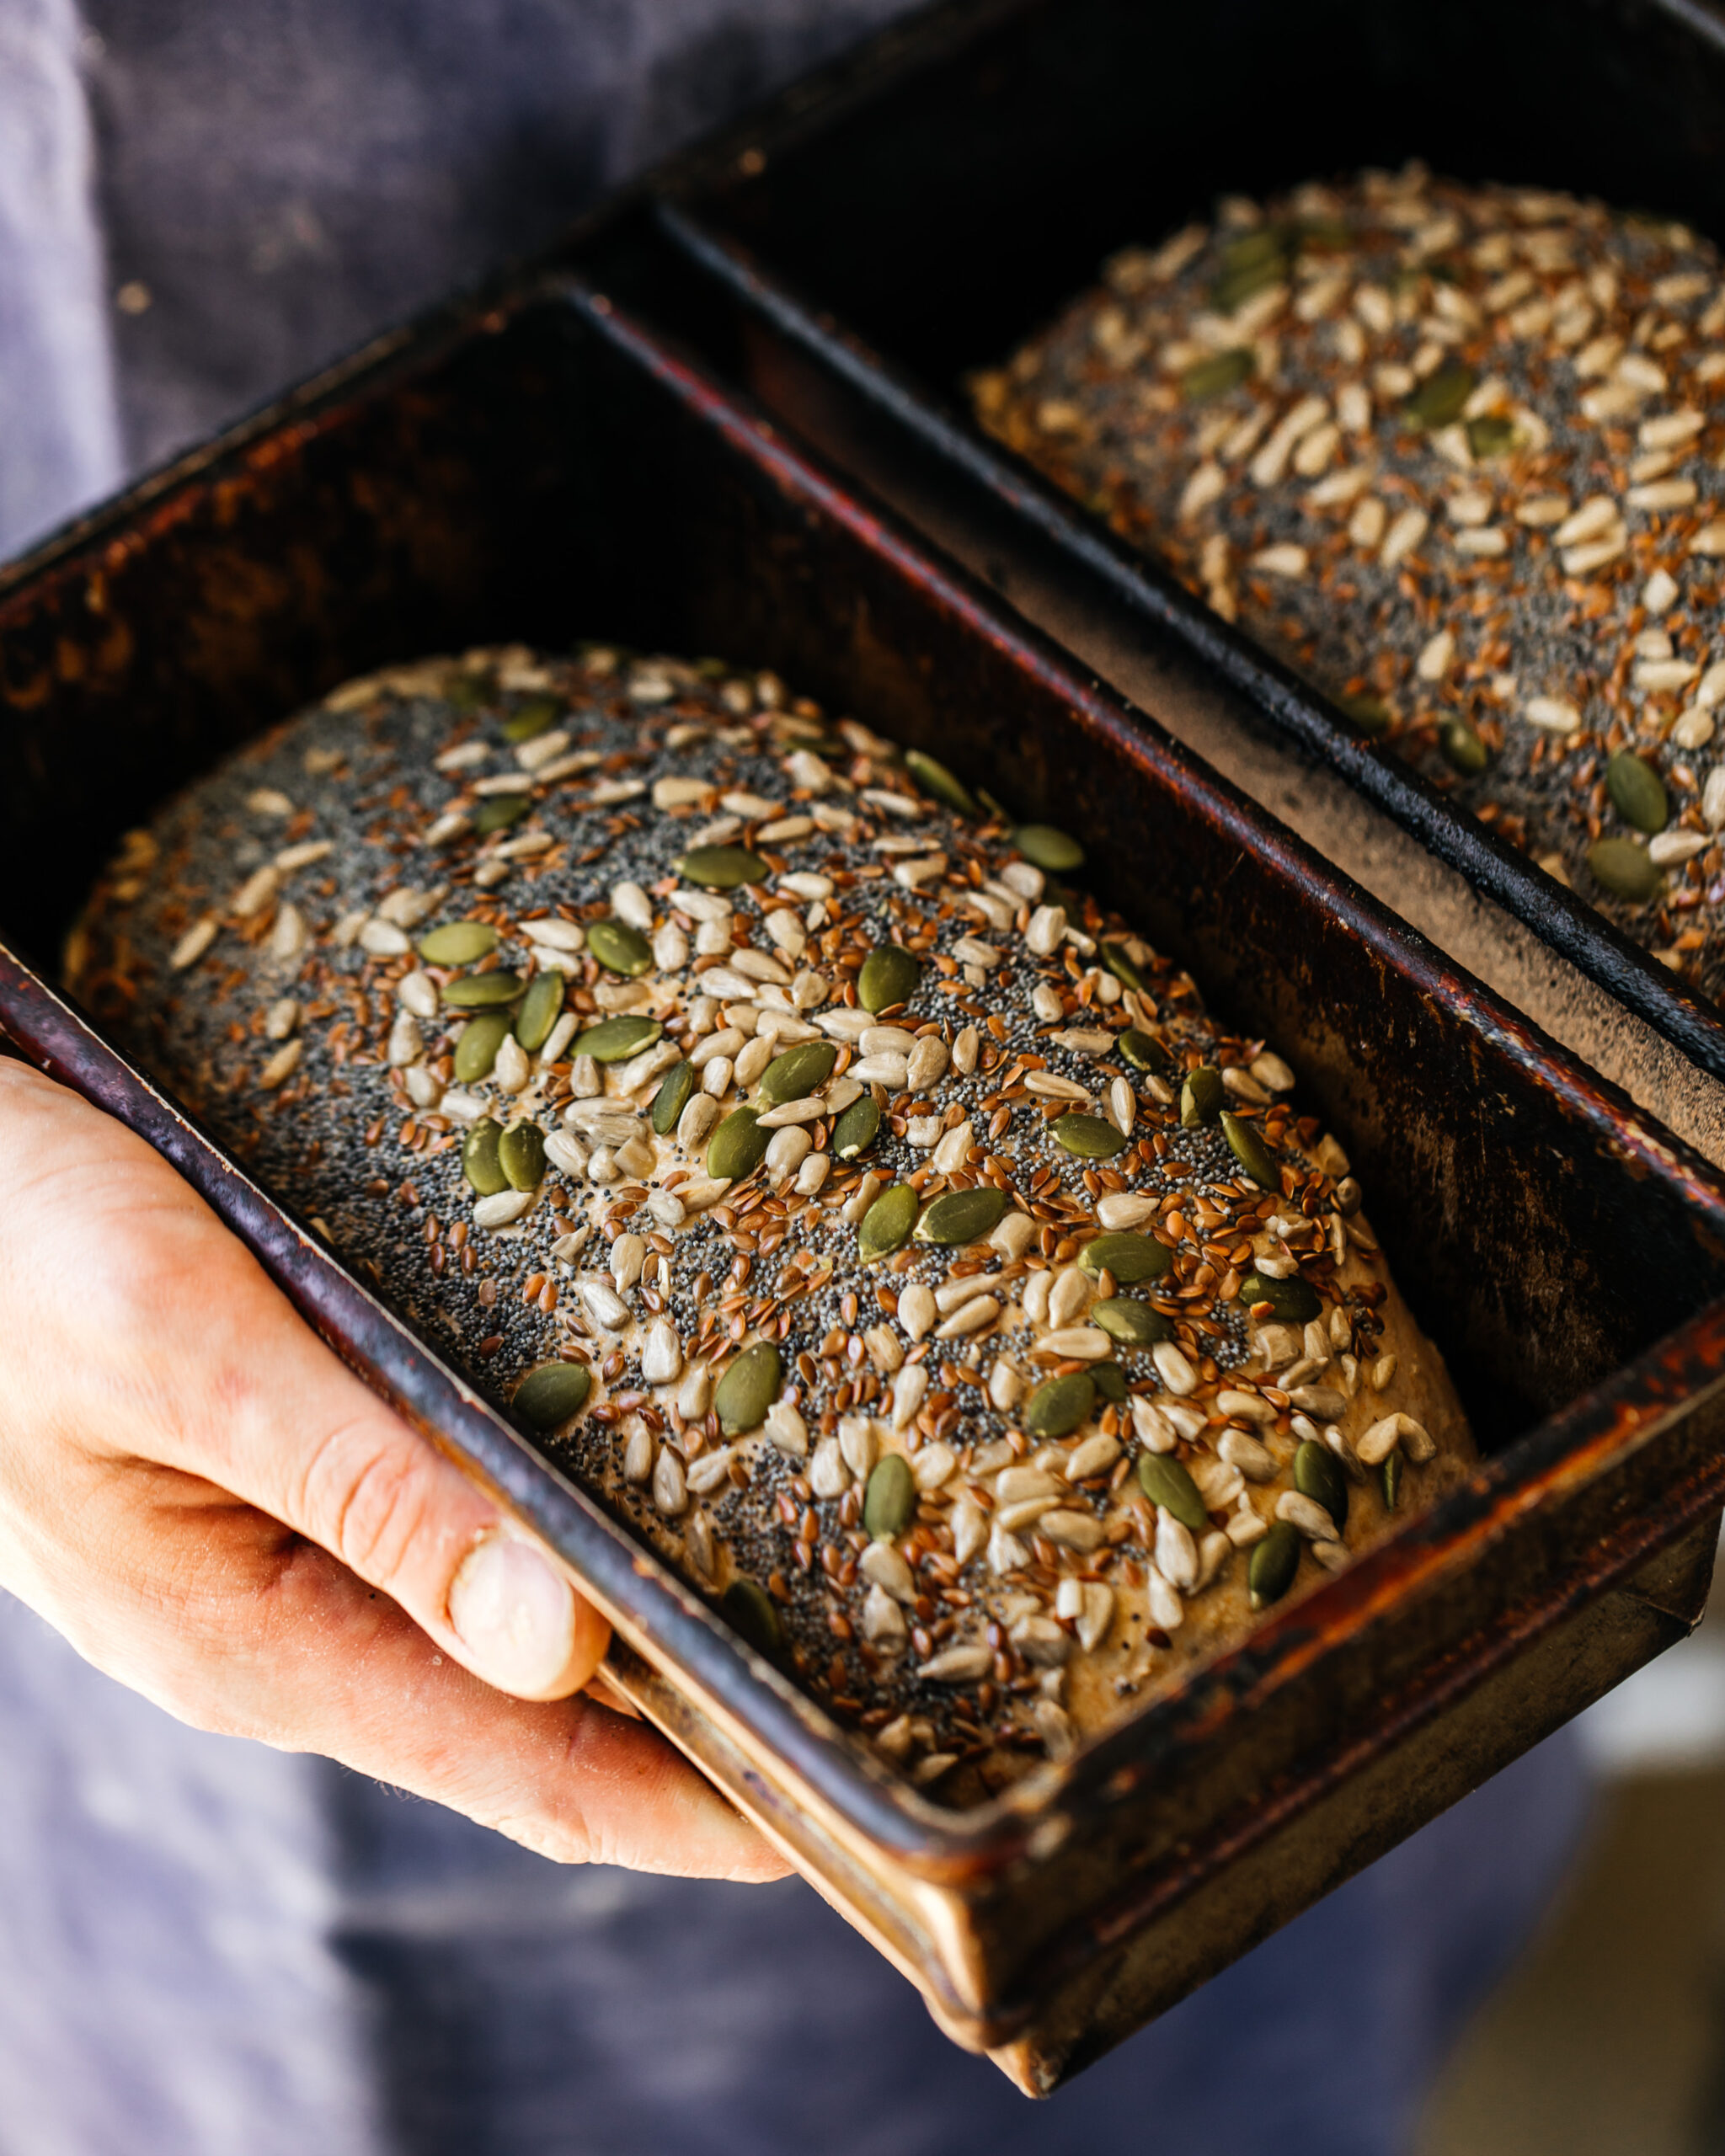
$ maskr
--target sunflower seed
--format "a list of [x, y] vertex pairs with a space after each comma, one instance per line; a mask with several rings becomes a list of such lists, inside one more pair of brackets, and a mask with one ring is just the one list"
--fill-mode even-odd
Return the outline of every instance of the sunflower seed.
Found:
[[1066, 931], [1067, 917], [1063, 908], [1055, 904], [1039, 907], [1032, 915], [1024, 932], [1024, 939], [1028, 948], [1037, 957], [1049, 957], [1058, 947]]
[[809, 1444], [807, 1425], [796, 1406], [785, 1401], [777, 1401], [770, 1406], [765, 1417], [765, 1435], [776, 1449], [790, 1459], [803, 1460], [808, 1456]]
[[1399, 1446], [1415, 1464], [1422, 1464], [1434, 1456], [1436, 1446], [1423, 1426], [1403, 1412], [1397, 1412], [1373, 1424], [1358, 1438], [1354, 1446], [1359, 1459], [1367, 1466], [1381, 1465]]
[[216, 938], [220, 925], [215, 915], [206, 915], [187, 930], [174, 944], [168, 960], [172, 970], [181, 971], [188, 969], [204, 955]]
[[1179, 1593], [1154, 1563], [1146, 1566], [1146, 1598], [1148, 1611], [1153, 1624], [1162, 1630], [1171, 1632], [1178, 1629], [1183, 1622], [1184, 1607]]
[[904, 1430], [913, 1422], [927, 1394], [928, 1384], [928, 1374], [925, 1365], [920, 1364], [905, 1364], [895, 1375], [892, 1391], [892, 1425], [895, 1430]]
[[510, 1190], [477, 1198], [473, 1209], [473, 1224], [482, 1230], [493, 1230], [514, 1225], [526, 1214], [534, 1202], [534, 1193]]
[[1068, 1482], [1078, 1483], [1111, 1470], [1119, 1455], [1120, 1448], [1116, 1438], [1099, 1433], [1081, 1442], [1074, 1449], [1065, 1464], [1064, 1472]]

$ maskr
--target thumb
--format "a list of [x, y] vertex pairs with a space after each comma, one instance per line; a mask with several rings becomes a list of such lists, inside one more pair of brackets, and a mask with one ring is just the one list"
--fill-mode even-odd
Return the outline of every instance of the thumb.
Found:
[[168, 1401], [152, 1456], [212, 1481], [304, 1535], [393, 1598], [453, 1658], [496, 1689], [527, 1700], [556, 1700], [582, 1688], [597, 1668], [610, 1639], [607, 1624], [578, 1593], [560, 1561], [436, 1449], [383, 1404], [322, 1344], [243, 1246], [187, 1192], [190, 1210], [180, 1225], [191, 1239], [220, 1238], [220, 1294], [175, 1298], [175, 1390], [190, 1383], [194, 1396]]
[[59, 1427], [99, 1456], [174, 1466], [254, 1506], [322, 1548], [393, 1599], [447, 1655], [499, 1689], [527, 1700], [554, 1700], [579, 1689], [595, 1672], [609, 1640], [606, 1624], [578, 1594], [561, 1563], [433, 1445], [388, 1409], [317, 1338], [248, 1251], [169, 1166], [132, 1134], [37, 1074], [16, 1070], [3, 1087], [12, 1151], [3, 1178], [9, 1234], [0, 1270], [12, 1269], [17, 1307], [40, 1314], [51, 1340], [23, 1342], [8, 1376], [38, 1406], [40, 1428]]

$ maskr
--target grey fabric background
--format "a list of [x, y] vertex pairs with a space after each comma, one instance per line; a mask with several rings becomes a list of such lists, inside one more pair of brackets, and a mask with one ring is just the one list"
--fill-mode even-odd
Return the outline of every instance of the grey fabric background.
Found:
[[133, 462], [154, 462], [414, 308], [506, 258], [541, 246], [601, 190], [902, 10], [905, 0], [364, 0], [360, 6], [300, 0], [88, 0], [87, 72], [99, 147], [99, 196], [113, 284], [142, 281], [153, 303], [141, 315], [114, 314], [126, 446]]
[[79, 32], [71, 0], [0, 0], [0, 555], [119, 483], [122, 465], [109, 335], [109, 304], [91, 200], [90, 130], [78, 69]]

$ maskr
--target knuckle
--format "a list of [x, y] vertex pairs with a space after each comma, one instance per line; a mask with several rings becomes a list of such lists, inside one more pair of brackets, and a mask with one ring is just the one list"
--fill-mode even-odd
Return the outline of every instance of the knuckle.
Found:
[[318, 1441], [307, 1465], [300, 1492], [301, 1513], [312, 1534], [346, 1566], [375, 1584], [387, 1588], [402, 1575], [411, 1550], [430, 1526], [430, 1503], [424, 1462], [415, 1440], [365, 1420], [340, 1424]]

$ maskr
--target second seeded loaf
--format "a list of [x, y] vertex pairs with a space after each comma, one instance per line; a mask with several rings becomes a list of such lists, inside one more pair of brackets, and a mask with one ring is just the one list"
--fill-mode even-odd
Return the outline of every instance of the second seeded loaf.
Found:
[[1129, 248], [1045, 331], [972, 385], [982, 422], [1340, 702], [1345, 711], [1710, 996], [1725, 995], [1725, 744], [1716, 715], [1725, 697], [1725, 268], [1715, 247], [1684, 227], [1541, 189], [1464, 184], [1409, 169], [1306, 186], [1266, 204], [1236, 198], [1156, 248]]

